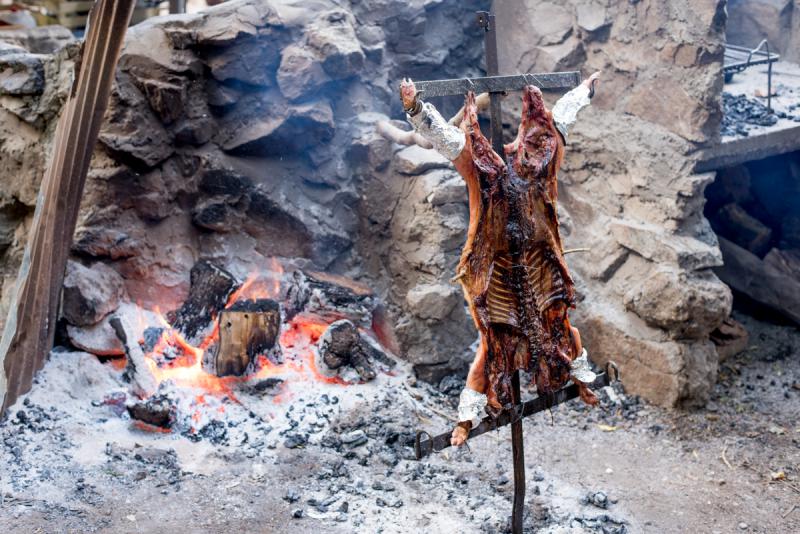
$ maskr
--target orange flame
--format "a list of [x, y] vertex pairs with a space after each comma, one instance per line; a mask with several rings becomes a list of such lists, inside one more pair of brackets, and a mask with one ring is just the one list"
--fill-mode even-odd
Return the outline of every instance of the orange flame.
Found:
[[[196, 346], [192, 345], [176, 330], [170, 325], [157, 307], [154, 312], [164, 330], [152, 350], [146, 354], [150, 370], [158, 382], [171, 381], [177, 386], [196, 388], [208, 394], [226, 395], [236, 402], [233, 388], [236, 384], [251, 380], [260, 380], [270, 377], [292, 374], [303, 380], [313, 380], [327, 383], [345, 385], [349, 383], [340, 378], [326, 376], [316, 368], [314, 347], [328, 326], [328, 322], [316, 317], [296, 316], [282, 331], [279, 341], [286, 359], [284, 363], [276, 364], [264, 356], [257, 357], [255, 372], [247, 376], [218, 377], [203, 370], [203, 358], [205, 351], [217, 341], [219, 336], [219, 327], [215, 320], [213, 330]], [[277, 259], [271, 258], [269, 272], [265, 274], [251, 273], [240, 287], [229, 297], [226, 308], [243, 299], [280, 298], [283, 269]], [[168, 351], [177, 349], [181, 354], [171, 362], [158, 364], [164, 359], [159, 357]], [[203, 394], [196, 396], [196, 405], [201, 406], [206, 404]], [[275, 397], [275, 402], [281, 402], [290, 396], [285, 392]], [[145, 321], [140, 320], [143, 331]]]

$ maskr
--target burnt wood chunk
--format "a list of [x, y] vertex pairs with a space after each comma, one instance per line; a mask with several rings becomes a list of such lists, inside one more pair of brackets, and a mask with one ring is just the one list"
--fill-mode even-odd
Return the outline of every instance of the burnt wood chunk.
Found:
[[193, 345], [198, 345], [209, 332], [217, 315], [223, 310], [233, 292], [242, 284], [228, 271], [203, 259], [194, 265], [190, 273], [190, 292], [180, 309], [173, 313], [169, 318], [174, 329], [181, 333], [185, 340]]
[[362, 326], [369, 326], [372, 321], [372, 316], [377, 304], [377, 300], [371, 288], [354, 280], [342, 276], [307, 270], [303, 271], [297, 270], [294, 274], [292, 283], [287, 292], [287, 315], [288, 319], [301, 312], [310, 313], [331, 321], [346, 318]]
[[175, 421], [175, 415], [176, 409], [172, 401], [164, 395], [158, 395], [126, 407], [131, 418], [153, 426], [168, 429], [172, 427]]
[[355, 325], [349, 320], [340, 320], [331, 324], [320, 339], [319, 346], [319, 355], [324, 367], [322, 371], [328, 370], [335, 372], [325, 374], [338, 374], [340, 369], [348, 366], [355, 370], [361, 380], [369, 381], [375, 378], [377, 374], [375, 369], [376, 363], [380, 363], [385, 369], [392, 368], [396, 364], [377, 344], [361, 333]]
[[712, 216], [715, 223], [715, 231], [740, 246], [759, 256], [763, 256], [767, 252], [772, 236], [772, 230], [767, 226], [749, 214], [737, 204], [729, 203]]
[[780, 250], [782, 249], [772, 249], [764, 258], [764, 262], [776, 270], [784, 274], [792, 280], [800, 280], [800, 249]]
[[274, 356], [279, 347], [277, 343], [280, 327], [280, 310], [277, 302], [270, 299], [240, 300], [229, 308], [222, 311], [219, 316], [219, 339], [216, 345], [213, 359], [216, 376], [244, 375], [257, 356], [265, 354]]

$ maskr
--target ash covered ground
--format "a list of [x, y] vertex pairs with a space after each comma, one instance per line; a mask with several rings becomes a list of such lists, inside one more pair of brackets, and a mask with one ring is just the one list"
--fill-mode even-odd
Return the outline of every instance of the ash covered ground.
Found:
[[[298, 373], [272, 388], [243, 386], [230, 396], [183, 390], [194, 426], [190, 431], [178, 424], [172, 433], [146, 432], [135, 425], [117, 399], [128, 389], [117, 369], [86, 353], [54, 352], [31, 392], [16, 404], [0, 427], [0, 531], [7, 532], [506, 532], [513, 490], [509, 429], [475, 438], [468, 449], [446, 451], [418, 463], [410, 445], [416, 428], [436, 432], [448, 429], [463, 382], [448, 376], [436, 387], [416, 382], [405, 366], [365, 384], [332, 385]], [[602, 407], [591, 411], [575, 401], [525, 420], [527, 470], [527, 531], [544, 533], [729, 532], [792, 532], [800, 527], [800, 441], [797, 409], [800, 404], [800, 332], [792, 327], [775, 325], [738, 315], [751, 332], [751, 348], [723, 364], [713, 399], [704, 411], [668, 412], [646, 405], [617, 386], [601, 391]]]

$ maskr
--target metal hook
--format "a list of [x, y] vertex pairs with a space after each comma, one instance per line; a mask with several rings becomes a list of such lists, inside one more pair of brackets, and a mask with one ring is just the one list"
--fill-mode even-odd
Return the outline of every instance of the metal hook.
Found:
[[[619, 369], [617, 365], [614, 361], [608, 361], [606, 365], [606, 373], [609, 378], [609, 383], [618, 382], [621, 378]], [[613, 369], [613, 380], [611, 372]]]
[[422, 436], [424, 435], [428, 437], [428, 441], [431, 441], [432, 439], [429, 433], [423, 430], [421, 430], [416, 432], [414, 448], [416, 460], [421, 460], [423, 457], [421, 445]]

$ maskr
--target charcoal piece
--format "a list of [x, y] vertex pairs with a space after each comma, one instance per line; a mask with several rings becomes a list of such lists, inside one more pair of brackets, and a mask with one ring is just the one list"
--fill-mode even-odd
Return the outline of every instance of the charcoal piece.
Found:
[[358, 328], [349, 320], [344, 319], [335, 322], [330, 325], [321, 338], [319, 344], [319, 354], [323, 364], [328, 370], [337, 371], [346, 366], [352, 367], [363, 381], [370, 381], [376, 377], [375, 362], [379, 362], [389, 369], [396, 364], [377, 344], [365, 335], [359, 332]]
[[750, 129], [755, 126], [765, 127], [774, 125], [778, 121], [778, 117], [762, 103], [757, 100], [749, 98], [745, 95], [735, 95], [725, 92], [722, 99], [723, 109], [723, 118], [721, 126], [721, 135], [726, 136], [748, 136]]
[[345, 433], [340, 436], [340, 439], [342, 443], [350, 448], [354, 448], [364, 444], [368, 442], [368, 437], [363, 430], [358, 429], [351, 432]]
[[303, 447], [308, 441], [307, 436], [300, 434], [288, 434], [284, 442], [284, 447], [291, 449]]
[[279, 378], [271, 377], [254, 383], [248, 388], [251, 393], [258, 395], [263, 395], [268, 394], [272, 395], [276, 394], [283, 384], [284, 380]]
[[316, 315], [327, 320], [334, 321], [343, 317], [352, 321], [358, 325], [366, 327], [371, 325], [373, 312], [377, 305], [377, 300], [372, 290], [367, 286], [346, 277], [313, 271], [294, 271], [292, 282], [287, 291], [287, 320], [302, 312]]
[[172, 326], [192, 345], [197, 345], [201, 343], [205, 334], [209, 331], [216, 316], [225, 306], [230, 296], [241, 284], [231, 273], [205, 260], [201, 260], [192, 267], [190, 274], [190, 292], [180, 309], [173, 313], [170, 317]]
[[352, 353], [353, 353], [360, 341], [360, 336], [358, 331], [354, 324], [347, 320], [340, 320], [330, 325], [324, 334], [320, 341], [320, 353], [325, 364], [331, 369], [337, 369], [350, 362]]
[[225, 233], [235, 228], [231, 223], [232, 216], [231, 209], [226, 201], [220, 201], [216, 199], [212, 199], [201, 203], [193, 210], [192, 221], [194, 225], [207, 230], [216, 232]]
[[216, 419], [211, 421], [203, 427], [200, 430], [198, 434], [212, 443], [218, 445], [228, 443], [228, 438], [227, 429], [225, 423], [222, 421]]
[[142, 244], [123, 232], [107, 228], [84, 228], [77, 231], [72, 247], [72, 251], [81, 255], [99, 258], [109, 258], [113, 260], [132, 257], [140, 255], [142, 248]]
[[133, 419], [155, 426], [168, 429], [172, 427], [175, 421], [176, 408], [170, 399], [164, 395], [157, 395], [146, 400], [127, 407], [128, 413]]
[[142, 348], [145, 353], [149, 353], [153, 351], [160, 340], [165, 329], [161, 327], [147, 327], [143, 333], [143, 343]]
[[277, 342], [281, 324], [279, 303], [270, 299], [241, 300], [219, 313], [219, 339], [213, 350], [212, 362], [217, 376], [242, 376], [259, 355], [267, 355], [275, 359], [280, 353], [280, 348]]
[[376, 377], [376, 373], [369, 360], [362, 348], [358, 346], [351, 356], [350, 364], [355, 369], [359, 376], [364, 381], [371, 381]]

